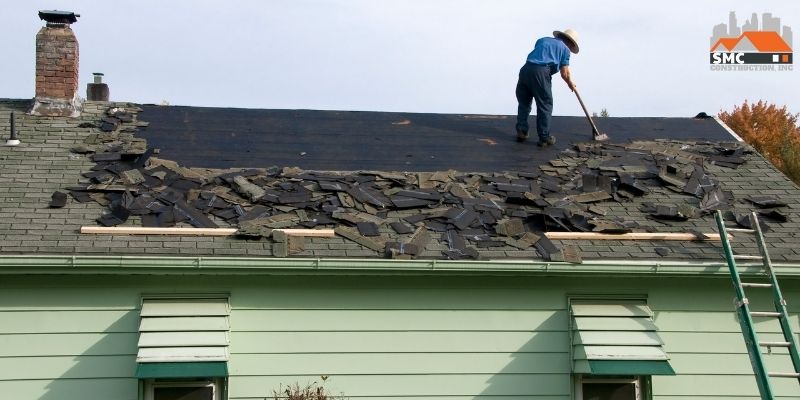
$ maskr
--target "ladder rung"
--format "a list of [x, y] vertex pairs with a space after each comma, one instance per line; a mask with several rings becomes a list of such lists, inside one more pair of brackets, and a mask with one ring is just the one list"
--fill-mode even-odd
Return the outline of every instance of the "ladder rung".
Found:
[[781, 317], [781, 313], [777, 312], [750, 312], [751, 317]]
[[744, 282], [740, 285], [742, 285], [742, 287], [764, 288], [771, 288], [772, 286], [772, 284], [766, 283], [744, 283]]
[[746, 255], [733, 255], [734, 259], [753, 260], [762, 260], [763, 258], [762, 256]]
[[751, 229], [739, 228], [726, 228], [726, 231], [729, 232], [751, 233], [755, 233], [755, 230]]
[[788, 342], [759, 342], [760, 345], [766, 347], [790, 347], [792, 343]]
[[792, 372], [771, 372], [773, 373], [768, 373], [768, 376], [772, 377], [789, 378], [800, 378], [800, 373]]

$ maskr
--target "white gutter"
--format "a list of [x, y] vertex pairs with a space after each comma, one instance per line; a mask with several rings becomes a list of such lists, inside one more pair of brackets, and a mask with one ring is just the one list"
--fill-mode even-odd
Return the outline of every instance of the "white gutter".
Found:
[[[724, 261], [635, 260], [585, 260], [580, 264], [534, 260], [483, 260], [477, 261], [429, 260], [349, 259], [296, 258], [192, 257], [104, 256], [65, 255], [0, 255], [0, 274], [78, 274], [101, 275], [132, 274], [157, 275], [298, 275], [302, 274], [337, 275], [429, 275], [433, 274], [460, 275], [534, 275], [548, 274], [569, 275], [639, 275], [714, 276], [729, 276], [728, 268]], [[777, 275], [800, 277], [800, 263], [774, 263]], [[739, 264], [740, 272], [744, 274], [757, 274], [763, 271], [761, 264]]]

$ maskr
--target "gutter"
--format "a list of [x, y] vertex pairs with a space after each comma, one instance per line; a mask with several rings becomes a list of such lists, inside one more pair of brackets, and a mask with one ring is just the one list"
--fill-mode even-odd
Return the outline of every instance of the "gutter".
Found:
[[[0, 275], [37, 274], [71, 274], [104, 275], [136, 274], [147, 275], [515, 275], [624, 275], [641, 276], [645, 275], [662, 276], [729, 276], [727, 264], [720, 261], [677, 261], [587, 260], [580, 264], [531, 260], [497, 260], [475, 261], [431, 260], [344, 259], [336, 258], [274, 258], [106, 256], [76, 255], [0, 255]], [[800, 277], [800, 263], [773, 263], [777, 275]], [[744, 263], [738, 266], [741, 274], [758, 274], [764, 269], [760, 264]]]

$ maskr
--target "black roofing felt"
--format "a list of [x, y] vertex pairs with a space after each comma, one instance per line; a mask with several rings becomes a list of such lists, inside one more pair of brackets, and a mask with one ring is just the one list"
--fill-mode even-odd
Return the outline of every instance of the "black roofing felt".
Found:
[[[140, 119], [150, 122], [149, 128], [136, 134], [148, 141], [150, 147], [161, 149], [160, 157], [173, 160], [190, 167], [223, 168], [239, 167], [294, 166], [310, 170], [438, 171], [452, 169], [463, 171], [492, 171], [513, 170], [524, 171], [550, 160], [572, 143], [590, 141], [591, 129], [585, 118], [555, 116], [552, 122], [552, 132], [558, 139], [556, 146], [546, 149], [536, 147], [535, 133], [530, 141], [520, 144], [515, 141], [514, 116], [291, 110], [271, 110], [161, 106], [144, 106]], [[597, 118], [598, 129], [609, 134], [614, 142], [657, 139], [729, 141], [733, 138], [713, 119], [675, 118], [612, 118]]]

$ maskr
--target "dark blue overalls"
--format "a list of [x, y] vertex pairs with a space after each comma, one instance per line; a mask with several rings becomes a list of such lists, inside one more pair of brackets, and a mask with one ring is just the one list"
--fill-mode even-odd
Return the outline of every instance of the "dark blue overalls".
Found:
[[528, 117], [532, 109], [532, 102], [535, 98], [536, 106], [536, 127], [540, 142], [550, 137], [550, 123], [553, 107], [552, 84], [552, 75], [557, 72], [557, 67], [553, 65], [543, 65], [527, 62], [519, 71], [519, 79], [516, 88], [516, 97], [518, 101], [517, 130], [528, 133], [529, 129]]

